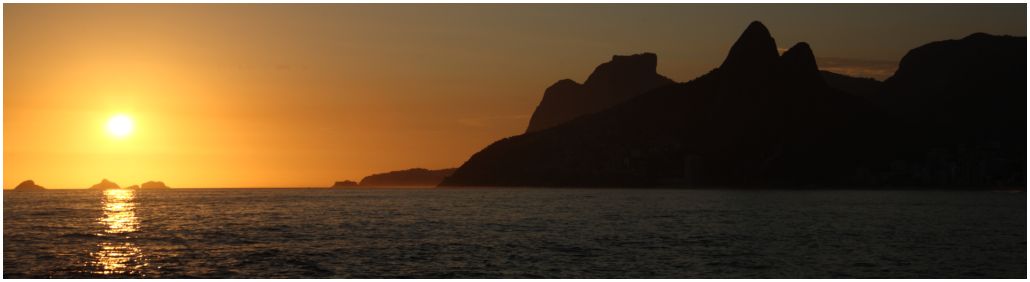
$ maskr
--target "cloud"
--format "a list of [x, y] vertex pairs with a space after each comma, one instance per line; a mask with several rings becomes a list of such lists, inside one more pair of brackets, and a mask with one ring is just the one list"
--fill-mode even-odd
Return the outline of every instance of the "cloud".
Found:
[[860, 77], [873, 78], [881, 81], [893, 75], [897, 68], [898, 62], [894, 61], [873, 60], [835, 57], [818, 57], [817, 62], [821, 70], [842, 74], [855, 77]]

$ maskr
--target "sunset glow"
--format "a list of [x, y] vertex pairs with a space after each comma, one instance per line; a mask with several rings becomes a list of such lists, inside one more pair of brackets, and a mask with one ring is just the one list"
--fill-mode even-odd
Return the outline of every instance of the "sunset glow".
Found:
[[[522, 134], [546, 87], [563, 78], [583, 82], [596, 66], [614, 56], [654, 51], [658, 57], [657, 72], [684, 83], [718, 66], [738, 34], [752, 20], [761, 20], [775, 30], [781, 47], [806, 40], [835, 72], [884, 77], [908, 50], [936, 39], [960, 38], [974, 32], [1025, 35], [1025, 12], [987, 5], [969, 7], [901, 5], [887, 7], [835, 5], [698, 5], [335, 5], [59, 5], [6, 4], [5, 9], [4, 82], [4, 189], [30, 178], [46, 188], [84, 188], [105, 177], [121, 184], [159, 180], [175, 187], [323, 187], [340, 180], [355, 180], [376, 173], [420, 167], [434, 169], [458, 167], [480, 149], [502, 138]], [[828, 27], [821, 19], [798, 18], [796, 13], [844, 16]], [[863, 15], [874, 15], [881, 20], [871, 22]]]
[[461, 279], [881, 279], [886, 278], [1003, 279], [1026, 278], [1026, 109], [1026, 3], [807, 3], [234, 3], [102, 4], [8, 3], [3, 5], [3, 187], [3, 279]]
[[132, 133], [134, 126], [132, 119], [125, 115], [120, 114], [112, 117], [107, 123], [107, 129], [110, 134], [117, 138], [123, 138], [127, 136]]

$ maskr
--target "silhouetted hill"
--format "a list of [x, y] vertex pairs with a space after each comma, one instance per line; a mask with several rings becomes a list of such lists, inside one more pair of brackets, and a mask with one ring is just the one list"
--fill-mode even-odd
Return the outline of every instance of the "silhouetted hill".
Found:
[[1026, 186], [1026, 38], [977, 33], [958, 40], [948, 40], [930, 43], [912, 50], [903, 57], [895, 74], [884, 82], [885, 104], [892, 114], [906, 126], [905, 134], [895, 137], [904, 141], [892, 167], [907, 183], [950, 186]]
[[117, 184], [106, 179], [103, 179], [101, 182], [90, 187], [90, 189], [116, 189], [120, 188]]
[[360, 186], [387, 187], [412, 187], [416, 186], [427, 187], [433, 187], [439, 184], [446, 177], [451, 175], [457, 168], [452, 168], [436, 170], [430, 170], [422, 168], [414, 168], [412, 169], [375, 174], [365, 177], [360, 181]]
[[568, 121], [580, 116], [606, 109], [657, 87], [674, 83], [673, 81], [656, 73], [657, 57], [654, 53], [644, 53], [627, 56], [614, 55], [612, 60], [598, 66], [583, 84], [568, 79], [560, 80], [545, 90], [543, 98], [531, 117], [527, 132], [539, 131]]
[[15, 191], [40, 191], [47, 190], [43, 187], [35, 184], [33, 180], [26, 180], [21, 183], [14, 188]]
[[909, 113], [905, 116], [915, 121], [947, 125], [1003, 127], [1021, 127], [1025, 122], [1025, 91], [1019, 94], [1012, 90], [1025, 89], [1026, 66], [1025, 61], [1026, 37], [994, 36], [982, 33], [977, 33], [958, 40], [949, 40], [930, 43], [912, 50], [903, 57], [896, 73], [885, 81], [886, 94], [894, 99], [893, 103], [898, 113]]
[[141, 190], [142, 189], [170, 189], [164, 182], [160, 181], [148, 181], [140, 185]]
[[799, 43], [780, 56], [773, 38], [761, 23], [753, 22], [741, 35], [720, 67], [692, 81], [660, 87], [607, 110], [579, 118], [552, 128], [500, 140], [474, 155], [441, 185], [448, 186], [647, 186], [670, 185], [703, 186], [789, 186], [850, 184], [865, 180], [862, 176], [882, 154], [876, 151], [882, 141], [875, 135], [890, 125], [874, 107], [863, 99], [832, 89], [824, 83], [808, 44]]
[[1025, 60], [1026, 38], [975, 34], [962, 39], [930, 43], [910, 51], [901, 62], [897, 73], [882, 84], [819, 72], [808, 44], [800, 43], [778, 56], [774, 40], [761, 23], [753, 22], [739, 38], [720, 67], [692, 81], [660, 87], [611, 108], [546, 129], [500, 140], [475, 154], [440, 185], [445, 186], [696, 186], [813, 187], [836, 186], [863, 187], [1026, 187]]
[[881, 102], [884, 95], [882, 93], [882, 88], [883, 82], [881, 82], [871, 78], [852, 77], [827, 71], [820, 71], [823, 80], [832, 88], [840, 90], [844, 92], [868, 99], [875, 102]]

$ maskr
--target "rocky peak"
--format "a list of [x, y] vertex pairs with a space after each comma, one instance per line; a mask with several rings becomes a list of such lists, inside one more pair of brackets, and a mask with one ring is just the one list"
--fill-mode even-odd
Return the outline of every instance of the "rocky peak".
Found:
[[611, 60], [596, 67], [593, 72], [583, 84], [567, 79], [560, 80], [546, 89], [543, 98], [531, 117], [527, 132], [532, 132], [552, 127], [571, 120], [583, 115], [603, 110], [658, 87], [674, 83], [672, 80], [656, 73], [657, 61], [657, 55], [653, 53], [643, 53], [631, 55], [614, 55]]
[[797, 69], [807, 71], [817, 71], [818, 69], [813, 53], [809, 45], [804, 42], [800, 42], [789, 49], [781, 56], [781, 64], [797, 68]]
[[779, 57], [775, 41], [770, 34], [767, 28], [760, 22], [754, 20], [747, 28], [733, 45], [730, 50], [728, 55], [719, 69], [731, 72], [752, 72], [760, 70], [767, 70], [776, 63]]
[[643, 53], [631, 55], [614, 55], [611, 60], [598, 66], [588, 78], [584, 84], [591, 85], [616, 80], [622, 78], [629, 77], [652, 76], [656, 75], [657, 57], [655, 53]]
[[794, 78], [815, 82], [821, 82], [822, 80], [814, 55], [809, 45], [803, 41], [795, 45], [788, 50], [781, 56], [779, 66], [779, 72], [783, 75]]

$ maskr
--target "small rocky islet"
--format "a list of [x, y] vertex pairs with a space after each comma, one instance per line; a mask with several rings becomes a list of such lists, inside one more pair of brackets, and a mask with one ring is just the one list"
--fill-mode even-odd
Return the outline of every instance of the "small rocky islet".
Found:
[[123, 188], [119, 186], [115, 183], [104, 178], [101, 182], [90, 187], [90, 189], [97, 189], [101, 190], [108, 189], [142, 189], [146, 190], [153, 189], [170, 189], [164, 182], [160, 181], [148, 181], [138, 185], [132, 185]]
[[[116, 183], [107, 179], [103, 179], [98, 183], [93, 185], [88, 188], [90, 190], [124, 189], [130, 189], [134, 190], [139, 189], [147, 190], [164, 189], [171, 189], [163, 181], [148, 181], [138, 185], [134, 184], [126, 187], [121, 187]], [[15, 187], [12, 191], [42, 191], [49, 190], [39, 185], [32, 180], [25, 180]]]
[[43, 191], [47, 189], [37, 184], [32, 180], [27, 180], [22, 182], [13, 189], [15, 191]]

